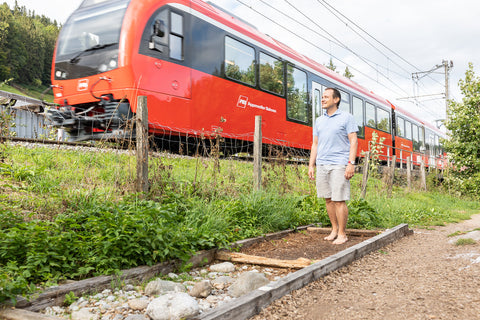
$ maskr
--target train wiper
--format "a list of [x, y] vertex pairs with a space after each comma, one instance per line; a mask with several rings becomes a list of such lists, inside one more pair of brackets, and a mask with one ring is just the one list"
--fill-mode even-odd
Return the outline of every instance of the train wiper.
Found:
[[107, 44], [98, 44], [82, 51], [69, 60], [71, 64], [75, 64], [79, 62], [80, 61], [80, 57], [89, 52], [98, 50], [103, 49], [107, 47], [112, 46], [117, 44], [119, 43], [109, 43]]

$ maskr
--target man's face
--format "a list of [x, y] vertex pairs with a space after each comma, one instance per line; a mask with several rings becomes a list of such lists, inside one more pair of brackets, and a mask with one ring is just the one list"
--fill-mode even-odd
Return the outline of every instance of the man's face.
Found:
[[321, 102], [323, 110], [324, 109], [328, 109], [337, 105], [339, 99], [333, 97], [333, 90], [325, 90], [322, 96]]

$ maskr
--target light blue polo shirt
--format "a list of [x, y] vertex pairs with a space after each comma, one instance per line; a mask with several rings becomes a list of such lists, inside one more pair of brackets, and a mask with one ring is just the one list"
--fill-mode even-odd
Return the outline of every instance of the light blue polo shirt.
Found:
[[323, 165], [332, 164], [347, 165], [349, 159], [350, 143], [348, 138], [348, 134], [354, 132], [358, 132], [358, 127], [352, 114], [338, 109], [331, 117], [325, 112], [323, 116], [317, 118], [313, 130], [313, 136], [318, 136], [318, 144], [316, 161], [316, 165]]

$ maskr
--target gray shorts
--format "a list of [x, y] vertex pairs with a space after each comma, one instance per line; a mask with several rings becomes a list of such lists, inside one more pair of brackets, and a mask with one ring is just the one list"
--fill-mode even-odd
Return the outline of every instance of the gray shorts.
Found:
[[317, 197], [322, 198], [329, 198], [333, 201], [345, 201], [350, 200], [350, 181], [344, 177], [346, 166], [344, 165], [319, 165], [316, 169], [316, 177]]

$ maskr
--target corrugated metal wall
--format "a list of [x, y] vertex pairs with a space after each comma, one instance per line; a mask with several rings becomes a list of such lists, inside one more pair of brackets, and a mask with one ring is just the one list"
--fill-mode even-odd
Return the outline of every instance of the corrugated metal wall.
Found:
[[[13, 115], [15, 126], [10, 128], [11, 132], [15, 132], [14, 136], [20, 138], [42, 139], [55, 138], [51, 136], [55, 131], [48, 128], [48, 124], [45, 119], [43, 113], [38, 113], [18, 108], [29, 106], [42, 106], [42, 101], [23, 96], [18, 95], [3, 91], [0, 91], [0, 100], [3, 104], [0, 104], [0, 111], [7, 111]], [[8, 106], [8, 102], [13, 102], [12, 99], [16, 100], [15, 104]], [[41, 111], [38, 107], [36, 111]]]

